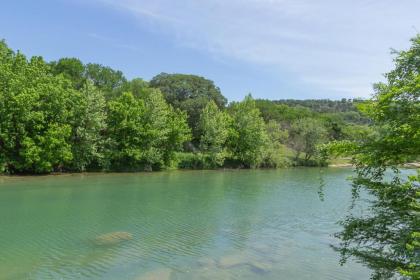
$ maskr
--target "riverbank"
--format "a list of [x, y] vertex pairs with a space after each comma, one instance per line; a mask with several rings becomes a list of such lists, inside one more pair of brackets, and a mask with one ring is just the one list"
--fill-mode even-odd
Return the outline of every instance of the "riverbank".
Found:
[[[341, 159], [334, 161], [326, 166], [315, 166], [311, 165], [305, 166], [287, 166], [276, 168], [265, 167], [257, 168], [227, 168], [229, 167], [221, 168], [170, 168], [152, 171], [142, 170], [124, 170], [116, 171], [118, 170], [102, 171], [86, 171], [78, 172], [72, 171], [54, 172], [43, 174], [33, 174], [29, 173], [21, 174], [14, 174], [0, 173], [0, 177], [27, 177], [33, 176], [37, 177], [50, 176], [60, 176], [83, 175], [108, 174], [130, 174], [141, 173], [145, 174], [152, 173], [156, 173], [172, 171], [180, 171], [184, 172], [195, 171], [235, 171], [258, 170], [282, 170], [286, 169], [315, 168], [351, 168], [355, 167], [353, 164], [346, 160]], [[420, 169], [420, 162], [411, 162], [402, 165], [403, 168], [408, 169]]]
[[353, 167], [353, 164], [349, 163], [339, 163], [338, 164], [334, 164], [328, 165], [328, 167], [332, 167], [336, 168], [334, 167], [342, 168]]
[[407, 163], [403, 165], [405, 168], [413, 168], [415, 169], [420, 168], [420, 162], [409, 162], [411, 163]]
[[85, 175], [113, 174], [134, 174], [138, 173], [145, 174], [150, 174], [166, 172], [181, 172], [204, 171], [222, 171], [254, 171], [277, 170], [289, 170], [306, 168], [310, 169], [321, 168], [349, 168], [353, 166], [350, 164], [333, 164], [326, 166], [291, 166], [275, 168], [268, 167], [266, 168], [170, 168], [158, 170], [151, 171], [143, 170], [124, 170], [116, 171], [118, 170], [102, 171], [80, 171], [82, 172], [70, 171], [55, 172], [40, 174], [22, 173], [14, 174], [0, 173], [0, 177], [35, 177], [58, 176]]

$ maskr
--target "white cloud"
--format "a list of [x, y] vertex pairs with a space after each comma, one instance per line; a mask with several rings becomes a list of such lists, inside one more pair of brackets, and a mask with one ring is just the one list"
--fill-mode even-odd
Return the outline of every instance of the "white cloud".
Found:
[[318, 0], [182, 0], [175, 1], [171, 0], [96, 0], [132, 14], [141, 24], [172, 37], [175, 44], [208, 52], [220, 59], [229, 58], [269, 68], [274, 74], [286, 71], [291, 73], [308, 86], [313, 86], [325, 91], [336, 92], [338, 96], [368, 96], [371, 91], [371, 84], [381, 78], [381, 74], [389, 70], [391, 66], [390, 47], [403, 48], [408, 46], [408, 39], [415, 34], [414, 26], [420, 27], [420, 18], [418, 14], [420, 2], [416, 0], [356, 0], [352, 1]]

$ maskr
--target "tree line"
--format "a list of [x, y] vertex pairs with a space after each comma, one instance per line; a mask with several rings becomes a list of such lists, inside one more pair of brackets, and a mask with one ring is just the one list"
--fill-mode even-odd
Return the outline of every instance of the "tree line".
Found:
[[[239, 168], [278, 167], [290, 165], [322, 165], [317, 156], [317, 145], [333, 140], [352, 139], [362, 136], [370, 131], [366, 121], [355, 108], [352, 100], [338, 101], [325, 100], [305, 102], [254, 100], [249, 94], [240, 102], [228, 102], [213, 81], [194, 75], [160, 73], [149, 81], [138, 78], [128, 80], [122, 72], [99, 64], [91, 63], [85, 64], [76, 58], [63, 58], [49, 63], [39, 56], [27, 58], [24, 54], [12, 50], [1, 40], [0, 50], [0, 172], [11, 173], [47, 173], [57, 171], [120, 170], [158, 170], [166, 168], [213, 168], [226, 167]], [[334, 104], [334, 110], [315, 110], [313, 104], [328, 108]]]

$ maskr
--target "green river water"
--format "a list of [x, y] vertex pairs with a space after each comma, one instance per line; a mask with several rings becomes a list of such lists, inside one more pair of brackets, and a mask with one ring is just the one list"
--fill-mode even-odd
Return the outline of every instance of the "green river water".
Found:
[[[332, 235], [341, 228], [335, 223], [345, 215], [351, 201], [350, 183], [345, 179], [352, 173], [350, 169], [331, 168], [323, 169], [296, 168], [281, 170], [201, 171], [175, 171], [154, 173], [92, 174], [83, 174], [31, 177], [0, 177], [0, 279], [128, 279], [132, 280], [207, 279], [302, 279], [318, 280], [331, 279], [369, 279], [369, 271], [360, 264], [350, 262], [343, 266], [339, 266], [339, 255], [329, 246], [338, 242]], [[320, 196], [320, 184], [324, 188]]]

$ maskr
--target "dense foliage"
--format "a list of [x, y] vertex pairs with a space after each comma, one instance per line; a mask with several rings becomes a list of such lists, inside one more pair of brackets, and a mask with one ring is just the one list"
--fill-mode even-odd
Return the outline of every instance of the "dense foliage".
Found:
[[185, 121], [186, 117], [184, 113], [174, 109], [165, 102], [160, 92], [152, 89], [139, 98], [134, 97], [132, 93], [128, 92], [124, 93], [119, 97], [109, 103], [108, 125], [110, 142], [109, 159], [111, 162], [111, 167], [118, 169], [135, 169], [140, 168], [145, 170], [160, 169], [169, 165], [174, 156], [173, 152], [180, 149], [183, 143], [189, 139], [189, 129]]
[[407, 279], [420, 279], [420, 173], [405, 176], [399, 169], [402, 164], [418, 160], [420, 153], [420, 35], [412, 39], [412, 47], [406, 51], [398, 52], [395, 61], [395, 69], [386, 75], [387, 82], [375, 85], [375, 94], [371, 101], [360, 104], [361, 110], [372, 119], [377, 128], [376, 133], [368, 134], [364, 137], [351, 141], [337, 142], [329, 147], [335, 153], [346, 153], [352, 155], [353, 161], [357, 167], [356, 172], [357, 176], [353, 180], [355, 199], [359, 198], [359, 190], [366, 190], [371, 196], [369, 214], [362, 215], [350, 214], [342, 223], [344, 230], [337, 236], [343, 241], [336, 249], [341, 253], [344, 261], [350, 257], [354, 257], [374, 270], [372, 279], [402, 278]]
[[249, 94], [242, 102], [235, 102], [231, 104], [230, 109], [229, 107], [233, 120], [233, 132], [229, 140], [228, 146], [232, 153], [232, 159], [246, 167], [258, 167], [261, 163], [263, 159], [264, 150], [268, 140], [268, 136], [265, 127], [264, 121], [260, 115], [260, 112], [256, 106], [254, 101]]
[[74, 90], [70, 82], [62, 76], [55, 76], [50, 73], [48, 65], [39, 57], [34, 57], [29, 60], [20, 53], [13, 53], [4, 43], [0, 43], [0, 87], [1, 91], [0, 100], [0, 145], [1, 151], [0, 156], [1, 168], [8, 172], [23, 172], [40, 173], [60, 169], [73, 160], [71, 141], [72, 125], [75, 121], [74, 106], [81, 97], [80, 92]]
[[40, 57], [27, 58], [19, 52], [13, 52], [5, 43], [0, 42], [0, 171], [8, 173], [46, 173], [58, 171], [119, 170], [157, 170], [167, 168], [215, 168], [226, 167], [239, 168], [278, 167], [290, 165], [320, 165], [317, 146], [332, 140], [356, 139], [371, 132], [367, 123], [355, 109], [352, 100], [333, 101], [327, 100], [295, 101], [291, 100], [283, 101], [255, 100], [249, 95], [243, 101], [227, 104], [227, 100], [213, 81], [194, 75], [160, 73], [149, 82], [139, 78], [128, 80], [122, 72], [103, 65], [92, 63], [85, 64], [76, 58], [64, 58], [47, 63]]
[[75, 171], [121, 169], [159, 169], [170, 165], [174, 158], [175, 152], [182, 149], [182, 144], [190, 138], [190, 131], [186, 122], [186, 114], [169, 106], [159, 91], [152, 89], [137, 79], [129, 82], [123, 77], [121, 72], [96, 64], [83, 65], [78, 59], [61, 59], [57, 62], [45, 63], [41, 57], [34, 57], [28, 60], [23, 54], [11, 51], [4, 42], [0, 42], [0, 167], [2, 171], [10, 173], [44, 173], [69, 170]]
[[351, 112], [358, 112], [356, 105], [363, 101], [358, 99], [346, 99], [344, 98], [340, 100], [318, 99], [308, 99], [304, 100], [286, 99], [273, 101], [277, 104], [282, 104], [287, 105], [291, 107], [298, 107], [298, 106], [311, 109], [313, 111], [321, 113], [328, 113]]
[[189, 126], [191, 127], [193, 134], [193, 141], [198, 144], [199, 140], [199, 130], [198, 125], [201, 112], [205, 107], [209, 101], [213, 101], [219, 108], [224, 108], [227, 102], [227, 100], [221, 93], [220, 89], [214, 85], [213, 81], [195, 75], [173, 74], [161, 73], [153, 78], [150, 82], [151, 87], [160, 89], [164, 95], [167, 102], [176, 108], [180, 109], [187, 112]]
[[228, 139], [231, 134], [232, 118], [227, 112], [220, 110], [214, 101], [210, 101], [202, 111], [198, 125], [200, 133], [200, 150], [205, 153], [208, 153], [209, 157], [210, 166], [215, 167], [219, 167], [223, 166], [225, 159], [228, 155], [227, 143]]
[[314, 156], [317, 151], [317, 145], [325, 141], [326, 135], [326, 129], [320, 124], [318, 120], [309, 118], [303, 118], [297, 120], [292, 123], [290, 131], [290, 145], [295, 149], [296, 153], [296, 159], [298, 160], [301, 153], [304, 153], [304, 160], [307, 162]]

